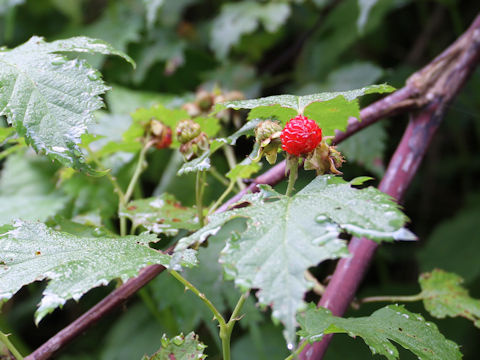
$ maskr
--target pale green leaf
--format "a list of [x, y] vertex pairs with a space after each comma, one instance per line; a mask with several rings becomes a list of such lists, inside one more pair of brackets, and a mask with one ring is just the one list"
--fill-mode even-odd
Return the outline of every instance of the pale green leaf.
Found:
[[284, 95], [272, 96], [249, 100], [243, 100], [229, 101], [219, 104], [217, 104], [215, 110], [219, 111], [226, 108], [241, 109], [253, 109], [262, 106], [268, 106], [281, 105], [279, 106], [293, 109], [300, 113], [310, 104], [316, 102], [324, 102], [332, 100], [340, 96], [344, 98], [346, 102], [350, 102], [363, 95], [375, 93], [388, 93], [394, 91], [394, 88], [386, 84], [379, 85], [372, 85], [358, 89], [340, 92], [330, 92], [307, 95], [303, 96], [289, 95]]
[[304, 307], [303, 294], [312, 286], [304, 279], [304, 273], [308, 268], [328, 259], [333, 259], [347, 255], [346, 243], [338, 237], [340, 232], [345, 231], [358, 236], [366, 236], [375, 240], [400, 238], [413, 235], [403, 228], [406, 218], [389, 196], [374, 188], [356, 189], [341, 179], [330, 176], [319, 176], [302, 190], [292, 197], [286, 197], [265, 186], [259, 194], [245, 196], [240, 202], [250, 206], [211, 216], [209, 224], [190, 236], [182, 239], [177, 244], [176, 251], [181, 251], [196, 243], [202, 243], [211, 235], [216, 234], [227, 221], [239, 217], [248, 218], [248, 227], [246, 231], [233, 237], [229, 240], [221, 258], [226, 273], [235, 280], [236, 284], [244, 289], [259, 288], [257, 295], [261, 304], [273, 307], [273, 317], [282, 321], [286, 327], [285, 335], [288, 342], [294, 342], [295, 313]]
[[261, 169], [261, 163], [256, 162], [252, 162], [249, 158], [245, 158], [250, 161], [244, 162], [245, 160], [240, 163], [236, 164], [226, 175], [230, 180], [235, 181], [240, 178], [241, 179], [245, 179], [252, 178], [250, 177]]
[[290, 6], [285, 3], [276, 3], [272, 2], [263, 4], [255, 1], [244, 1], [236, 3], [227, 3], [223, 5], [219, 16], [213, 21], [211, 33], [211, 46], [218, 58], [226, 58], [231, 47], [239, 42], [242, 36], [254, 32], [261, 23], [268, 32], [275, 32], [286, 20], [290, 14]]
[[346, 333], [352, 337], [360, 336], [370, 348], [373, 354], [380, 354], [391, 360], [399, 359], [398, 350], [392, 341], [411, 351], [421, 360], [453, 360], [462, 358], [458, 345], [444, 337], [438, 330], [437, 325], [425, 321], [421, 315], [409, 312], [403, 306], [393, 305], [376, 310], [370, 317], [350, 318], [344, 318], [333, 316], [329, 310], [322, 308], [317, 309], [313, 306], [297, 317], [301, 328], [299, 335], [312, 342], [320, 341], [324, 334], [339, 333]]
[[285, 125], [289, 120], [293, 118], [297, 115], [297, 111], [291, 108], [280, 106], [282, 105], [272, 105], [270, 106], [261, 106], [254, 108], [249, 112], [248, 117], [249, 120], [254, 119], [271, 119], [276, 120]]
[[420, 276], [419, 281], [422, 291], [423, 302], [426, 310], [433, 316], [437, 318], [454, 317], [464, 317], [472, 321], [476, 327], [480, 327], [480, 300], [472, 298], [469, 294], [467, 289], [461, 286], [463, 279], [459, 276], [453, 273], [449, 273], [438, 269], [436, 269], [429, 273], [424, 273]]
[[161, 340], [162, 347], [152, 356], [144, 356], [141, 360], [189, 360], [196, 359], [200, 360], [205, 359], [207, 355], [203, 354], [206, 346], [198, 340], [198, 336], [192, 332], [191, 332], [185, 336], [182, 334], [178, 335], [171, 339], [168, 339], [165, 334]]
[[0, 236], [0, 246], [3, 250], [0, 257], [0, 300], [7, 300], [23, 286], [35, 281], [46, 279], [51, 279], [43, 293], [43, 298], [36, 312], [35, 318], [36, 324], [47, 314], [70, 299], [79, 300], [81, 296], [92, 288], [102, 285], [106, 285], [112, 280], [118, 278], [125, 281], [137, 275], [140, 269], [150, 264], [170, 265], [170, 257], [149, 247], [148, 243], [157, 241], [156, 235], [147, 235], [120, 237], [81, 237], [53, 230], [41, 223], [17, 221], [9, 230]]
[[262, 119], [253, 119], [244, 124], [242, 127], [233, 134], [228, 137], [228, 140], [231, 145], [235, 145], [237, 140], [242, 136], [247, 135], [245, 136], [250, 136], [254, 135], [254, 130], [257, 125], [261, 122], [262, 122]]
[[82, 37], [60, 40], [49, 43], [38, 37], [32, 37], [29, 41], [13, 49], [0, 51], [0, 115], [6, 115], [8, 122], [15, 127], [20, 136], [25, 136], [26, 140], [39, 152], [43, 152], [65, 165], [94, 173], [86, 164], [79, 147], [82, 134], [86, 133], [87, 125], [93, 121], [93, 112], [103, 105], [100, 95], [108, 89], [100, 78], [100, 74], [84, 61], [76, 59], [68, 60], [61, 52], [81, 52], [119, 55], [134, 64], [129, 57], [103, 41]]
[[120, 210], [119, 216], [125, 216], [130, 219], [135, 227], [141, 226], [154, 233], [160, 234], [162, 233], [171, 236], [176, 235], [179, 229], [195, 230], [199, 228], [198, 218], [196, 220], [196, 210], [192, 208], [183, 207], [172, 194], [163, 193], [161, 196], [131, 201], [126, 208]]

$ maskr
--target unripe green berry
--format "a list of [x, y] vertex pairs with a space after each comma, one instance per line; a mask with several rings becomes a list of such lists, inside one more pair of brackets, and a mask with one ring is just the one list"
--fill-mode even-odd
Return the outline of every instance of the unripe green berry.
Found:
[[185, 144], [190, 141], [197, 137], [201, 132], [201, 129], [199, 124], [191, 120], [184, 120], [180, 122], [179, 122], [176, 129], [176, 133], [178, 141], [182, 144]]
[[283, 131], [282, 130], [282, 128], [280, 124], [275, 121], [270, 120], [266, 120], [258, 124], [255, 129], [255, 137], [257, 142], [261, 143], [265, 140], [271, 138], [275, 133]]

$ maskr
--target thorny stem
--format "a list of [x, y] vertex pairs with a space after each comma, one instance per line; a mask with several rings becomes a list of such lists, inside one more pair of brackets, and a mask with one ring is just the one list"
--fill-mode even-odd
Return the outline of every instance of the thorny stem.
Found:
[[[402, 139], [391, 160], [385, 175], [378, 188], [400, 202], [417, 171], [421, 161], [450, 103], [478, 64], [480, 57], [480, 14], [468, 30], [460, 38], [422, 70], [412, 75], [408, 80], [405, 89], [409, 89], [420, 111], [412, 113], [411, 119]], [[357, 289], [373, 257], [378, 244], [368, 239], [353, 237], [349, 244], [350, 258], [340, 260], [321, 300], [319, 306], [325, 307], [332, 311], [333, 315], [342, 316], [350, 304]], [[325, 335], [321, 341], [306, 347], [300, 356], [302, 360], [318, 360], [322, 359], [333, 335]]]
[[10, 341], [8, 338], [8, 335], [0, 331], [0, 342], [2, 342], [17, 360], [22, 360], [24, 359], [22, 355], [20, 353]]
[[[27, 360], [46, 360], [85, 331], [103, 317], [119, 306], [129, 297], [166, 269], [159, 265], [152, 265], [143, 269], [139, 276], [128, 281], [105, 298], [80, 317], [59, 332], [24, 359]], [[346, 131], [337, 133], [331, 144], [335, 145], [367, 126], [372, 124], [383, 118], [403, 113], [423, 107], [424, 104], [419, 97], [425, 98], [429, 92], [429, 86], [418, 88], [409, 82], [404, 88], [398, 90], [394, 93], [385, 97], [361, 110], [360, 114], [361, 122], [351, 117]], [[271, 169], [254, 179], [250, 185], [222, 205], [216, 212], [226, 211], [232, 205], [248, 192], [258, 191], [257, 184], [268, 184], [273, 185], [284, 179], [285, 161], [282, 161]], [[473, 53], [472, 61], [457, 62], [458, 72], [449, 78], [456, 81], [459, 77], [464, 81], [471, 73], [478, 61]], [[475, 52], [476, 43], [470, 40], [462, 43], [454, 49], [448, 48], [442, 55], [446, 56], [454, 52], [466, 52], [467, 48], [471, 52]], [[480, 17], [478, 17], [466, 34], [451, 46], [454, 46], [467, 34], [478, 33], [480, 26]], [[441, 89], [448, 90], [453, 97], [459, 91], [458, 87], [454, 88], [445, 85]], [[439, 73], [445, 73], [440, 66], [436, 65]], [[427, 69], [438, 60], [436, 59], [424, 69]]]

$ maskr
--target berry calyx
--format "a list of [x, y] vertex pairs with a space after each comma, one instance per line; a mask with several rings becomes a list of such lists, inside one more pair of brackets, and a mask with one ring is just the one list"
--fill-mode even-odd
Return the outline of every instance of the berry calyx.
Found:
[[302, 115], [298, 115], [290, 120], [282, 131], [280, 136], [283, 150], [292, 155], [298, 156], [308, 154], [314, 150], [322, 140], [322, 130], [314, 121]]

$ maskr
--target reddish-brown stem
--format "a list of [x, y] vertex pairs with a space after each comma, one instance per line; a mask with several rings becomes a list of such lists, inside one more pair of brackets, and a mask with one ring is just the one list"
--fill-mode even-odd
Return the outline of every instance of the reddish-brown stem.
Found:
[[[362, 123], [351, 118], [347, 130], [343, 133], [338, 133], [332, 143], [337, 144], [360, 130], [384, 117], [393, 115], [434, 103], [433, 99], [437, 99], [437, 107], [434, 114], [439, 114], [437, 120], [441, 118], [445, 106], [456, 93], [472, 70], [478, 58], [478, 50], [480, 18], [477, 18], [468, 32], [423, 70], [411, 77], [407, 86], [363, 109], [360, 114]], [[28, 356], [24, 360], [40, 360], [47, 359], [121, 304], [129, 297], [162, 272], [165, 268], [159, 265], [152, 265], [142, 270], [139, 276], [130, 280], [118, 288], [79, 318], [51, 338]], [[356, 279], [348, 274], [354, 280], [347, 290], [353, 295], [374, 252], [376, 245], [368, 240], [359, 239], [351, 241], [350, 250], [359, 263], [360, 275]], [[217, 212], [224, 211], [248, 191], [257, 191], [257, 184], [276, 184], [284, 178], [285, 163], [281, 162], [270, 170], [256, 178], [249, 187], [228, 201]], [[458, 61], [457, 57], [451, 56], [464, 49], [469, 49], [470, 56], [466, 50], [462, 61]], [[329, 299], [330, 304], [335, 303], [340, 295], [333, 294], [329, 298], [324, 294], [325, 301]], [[434, 90], [442, 90], [444, 98], [439, 102]], [[409, 127], [418, 122], [418, 118], [412, 120]], [[448, 71], [455, 67], [456, 63], [456, 69], [453, 73]], [[338, 277], [338, 269], [333, 277]], [[407, 187], [403, 184], [403, 192]], [[443, 77], [442, 72], [448, 75]], [[364, 245], [369, 243], [373, 246]]]
[[[407, 87], [418, 88], [426, 105], [419, 111], [414, 113], [398, 147], [391, 160], [386, 173], [380, 184], [379, 189], [401, 201], [427, 150], [430, 142], [444, 115], [448, 104], [453, 99], [477, 65], [480, 58], [480, 15], [474, 22], [468, 31], [461, 37], [448, 49], [421, 71], [415, 74], [409, 79]], [[360, 284], [373, 256], [378, 244], [365, 238], [353, 238], [349, 245], [351, 257], [340, 260], [332, 277], [319, 303], [320, 306], [330, 309], [334, 315], [340, 316], [344, 314], [352, 300]], [[331, 339], [332, 335], [326, 335], [322, 341], [305, 347], [300, 356], [301, 360], [317, 360], [322, 359]]]

